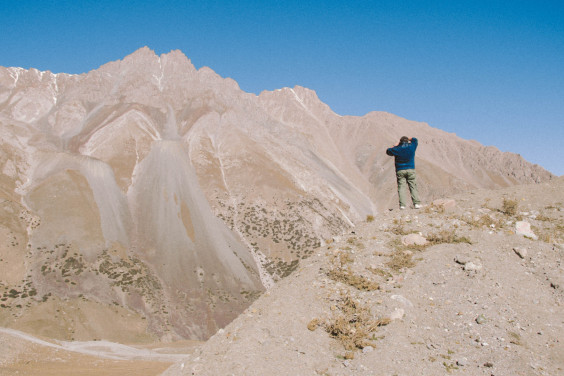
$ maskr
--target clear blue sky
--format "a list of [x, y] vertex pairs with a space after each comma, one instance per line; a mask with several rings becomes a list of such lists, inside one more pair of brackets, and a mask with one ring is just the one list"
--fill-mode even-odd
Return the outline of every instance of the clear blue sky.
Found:
[[194, 1], [88, 0], [60, 1], [0, 0], [0, 65], [49, 70], [53, 72], [80, 73], [95, 69], [106, 62], [120, 59], [141, 47], [148, 46], [159, 54], [180, 48], [197, 67], [208, 66], [222, 76], [234, 78], [243, 90], [254, 93], [288, 86], [301, 85], [315, 90], [323, 101], [340, 115], [362, 115], [373, 110], [386, 111], [439, 128], [502, 150], [514, 152], [558, 175], [564, 173], [564, 1], [529, 0], [369, 1], [292, 0], [282, 1]]

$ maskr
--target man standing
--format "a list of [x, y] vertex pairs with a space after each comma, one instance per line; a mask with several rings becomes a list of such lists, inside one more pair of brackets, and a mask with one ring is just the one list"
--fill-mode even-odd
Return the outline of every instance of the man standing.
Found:
[[410, 138], [403, 136], [397, 144], [385, 151], [387, 155], [395, 157], [395, 165], [397, 181], [400, 210], [406, 209], [405, 186], [406, 182], [410, 191], [412, 201], [415, 208], [417, 209], [421, 208], [417, 190], [415, 167], [414, 162], [415, 152], [418, 145], [418, 142], [416, 138]]

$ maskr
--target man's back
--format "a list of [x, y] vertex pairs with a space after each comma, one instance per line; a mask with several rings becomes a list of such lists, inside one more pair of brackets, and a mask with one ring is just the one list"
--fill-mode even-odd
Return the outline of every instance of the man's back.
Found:
[[415, 154], [418, 144], [417, 138], [412, 138], [410, 142], [404, 142], [399, 145], [392, 148], [388, 148], [385, 153], [389, 155], [395, 157], [395, 165], [396, 171], [410, 169], [414, 169], [415, 167], [414, 160]]

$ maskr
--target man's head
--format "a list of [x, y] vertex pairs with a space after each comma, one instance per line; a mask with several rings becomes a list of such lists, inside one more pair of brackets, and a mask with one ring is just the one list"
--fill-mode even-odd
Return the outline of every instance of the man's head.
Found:
[[406, 136], [402, 136], [400, 139], [400, 144], [407, 143], [409, 142], [409, 138]]

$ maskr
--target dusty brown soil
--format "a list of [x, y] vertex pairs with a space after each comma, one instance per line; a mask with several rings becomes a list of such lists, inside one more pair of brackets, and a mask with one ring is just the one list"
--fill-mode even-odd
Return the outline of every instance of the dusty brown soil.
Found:
[[[346, 234], [323, 246], [295, 272], [266, 293], [234, 321], [183, 361], [170, 368], [164, 375], [435, 375], [450, 374], [485, 375], [564, 375], [564, 265], [564, 178], [559, 178], [551, 183], [516, 187], [494, 191], [482, 190], [454, 197], [455, 207], [428, 206], [420, 210], [390, 211], [356, 227], [354, 233]], [[535, 240], [515, 233], [517, 220], [528, 221], [539, 240]], [[403, 246], [408, 234], [433, 239], [434, 244]], [[517, 208], [513, 214], [503, 212], [513, 204]], [[377, 320], [391, 321], [388, 325], [374, 326]], [[372, 289], [367, 281], [378, 284], [379, 290]], [[341, 273], [330, 272], [340, 268]]]

